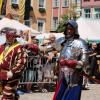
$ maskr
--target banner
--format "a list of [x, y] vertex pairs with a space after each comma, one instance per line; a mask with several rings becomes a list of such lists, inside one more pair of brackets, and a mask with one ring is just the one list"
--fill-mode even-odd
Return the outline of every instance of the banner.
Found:
[[29, 20], [30, 14], [31, 2], [31, 0], [26, 0], [25, 3], [25, 9], [24, 16], [24, 20]]
[[3, 0], [2, 5], [1, 11], [1, 15], [6, 15], [6, 8], [7, 0]]
[[3, 0], [0, 0], [0, 13], [1, 15], [2, 4]]
[[25, 6], [25, 1], [27, 0], [19, 0], [19, 21], [22, 22], [23, 22], [24, 18]]

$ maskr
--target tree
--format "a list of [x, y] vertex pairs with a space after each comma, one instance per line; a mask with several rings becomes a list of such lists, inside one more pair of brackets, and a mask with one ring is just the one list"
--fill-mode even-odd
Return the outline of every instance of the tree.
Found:
[[64, 32], [65, 28], [64, 26], [65, 22], [66, 22], [70, 19], [72, 19], [76, 20], [77, 19], [76, 14], [76, 12], [72, 10], [67, 9], [63, 15], [60, 22], [59, 21], [59, 26], [57, 28], [56, 32]]
[[66, 29], [65, 28], [64, 25], [67, 20], [68, 22], [69, 17], [67, 16], [63, 16], [61, 21], [59, 22], [59, 26], [57, 28], [56, 32], [59, 32], [57, 33], [62, 32]]

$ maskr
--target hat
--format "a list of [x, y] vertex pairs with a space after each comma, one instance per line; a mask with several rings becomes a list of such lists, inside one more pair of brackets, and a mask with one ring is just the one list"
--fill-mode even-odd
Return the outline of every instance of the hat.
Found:
[[64, 35], [66, 33], [66, 29], [68, 26], [69, 25], [75, 29], [75, 31], [74, 35], [77, 35], [75, 36], [79, 38], [78, 27], [78, 25], [76, 21], [74, 20], [68, 20], [70, 21], [66, 21], [64, 25], [65, 27]]
[[2, 28], [0, 33], [3, 34], [10, 35], [16, 37], [20, 37], [17, 33], [16, 35], [17, 31], [17, 30], [13, 28], [7, 27], [3, 27], [5, 28]]
[[70, 25], [74, 28], [76, 28], [74, 29], [78, 28], [78, 26], [77, 22], [73, 20], [68, 20], [70, 21], [66, 21], [64, 24], [64, 26], [66, 26]]

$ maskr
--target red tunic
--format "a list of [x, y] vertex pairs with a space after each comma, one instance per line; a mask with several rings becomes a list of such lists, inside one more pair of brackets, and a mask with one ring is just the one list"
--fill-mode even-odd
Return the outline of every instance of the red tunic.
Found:
[[[7, 99], [11, 100], [15, 100], [14, 98], [16, 97], [12, 94], [14, 94], [16, 90], [21, 77], [23, 72], [25, 68], [26, 59], [27, 55], [26, 53], [26, 49], [24, 48], [20, 45], [19, 45], [15, 47], [7, 54], [7, 55], [4, 59], [2, 64], [0, 64], [1, 69], [0, 74], [0, 80], [1, 78], [4, 83], [3, 90], [3, 96], [2, 100], [9, 100]], [[13, 76], [10, 78], [7, 77], [7, 72], [10, 71], [13, 73]]]
[[0, 45], [0, 54], [3, 52], [4, 48], [4, 46], [2, 45]]

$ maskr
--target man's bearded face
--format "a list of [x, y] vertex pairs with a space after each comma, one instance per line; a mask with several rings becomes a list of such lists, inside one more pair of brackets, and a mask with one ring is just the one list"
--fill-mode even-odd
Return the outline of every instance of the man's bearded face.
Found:
[[66, 29], [65, 36], [66, 38], [70, 38], [74, 36], [75, 32], [75, 29], [70, 25], [68, 25]]
[[6, 38], [8, 43], [13, 43], [15, 41], [15, 37], [14, 33], [10, 33], [12, 34], [6, 34]]

